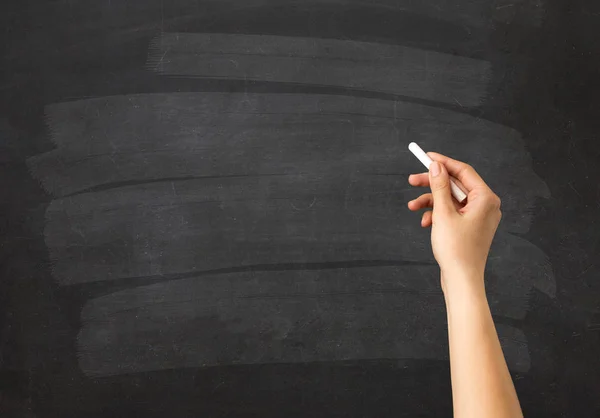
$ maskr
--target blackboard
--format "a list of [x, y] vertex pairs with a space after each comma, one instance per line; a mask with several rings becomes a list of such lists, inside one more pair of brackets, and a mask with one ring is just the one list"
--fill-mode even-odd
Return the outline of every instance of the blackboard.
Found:
[[60, 417], [323, 416], [452, 416], [444, 304], [428, 235], [405, 204], [419, 193], [408, 186], [407, 175], [422, 170], [406, 148], [410, 141], [472, 163], [502, 198], [504, 216], [488, 262], [487, 291], [497, 328], [526, 416], [596, 416], [600, 411], [600, 284], [595, 256], [600, 249], [599, 120], [600, 7], [591, 1], [426, 0], [319, 0], [304, 2], [281, 0], [22, 1], [5, 3], [2, 13], [2, 77], [0, 81], [0, 256], [0, 410], [4, 416]]

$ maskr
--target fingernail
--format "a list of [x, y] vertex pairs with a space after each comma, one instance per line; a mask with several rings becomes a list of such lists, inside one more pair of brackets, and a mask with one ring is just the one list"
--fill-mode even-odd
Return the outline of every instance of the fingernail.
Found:
[[440, 174], [441, 170], [440, 164], [437, 162], [433, 162], [430, 167], [430, 171], [433, 177], [437, 177]]

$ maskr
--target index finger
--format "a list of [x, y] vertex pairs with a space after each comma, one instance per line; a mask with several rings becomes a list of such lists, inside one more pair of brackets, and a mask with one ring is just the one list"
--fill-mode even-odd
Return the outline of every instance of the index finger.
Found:
[[476, 171], [473, 167], [463, 162], [453, 159], [441, 154], [433, 152], [426, 153], [435, 161], [442, 163], [446, 168], [451, 176], [459, 180], [468, 192], [474, 189], [483, 187], [489, 189], [489, 187]]

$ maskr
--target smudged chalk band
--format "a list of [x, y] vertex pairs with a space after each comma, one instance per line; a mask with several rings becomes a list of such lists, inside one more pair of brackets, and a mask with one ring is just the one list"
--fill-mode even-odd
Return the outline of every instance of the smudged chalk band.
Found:
[[[349, 271], [344, 269], [326, 271], [253, 273], [233, 274], [217, 278], [188, 279], [152, 285], [115, 293], [90, 301], [83, 310], [77, 347], [80, 367], [88, 376], [105, 376], [165, 369], [241, 364], [285, 363], [377, 359], [447, 359], [447, 347], [439, 342], [444, 333], [445, 310], [437, 279], [421, 275], [421, 269], [411, 269], [411, 274], [395, 268], [374, 269], [366, 268]], [[519, 371], [528, 371], [530, 364], [527, 343], [523, 331], [500, 323], [497, 328], [510, 368]], [[406, 285], [422, 288], [420, 293], [405, 292]]]
[[150, 48], [148, 68], [165, 75], [193, 77], [268, 81], [343, 87], [398, 94], [469, 107], [478, 106], [484, 97], [491, 74], [491, 64], [485, 61], [436, 52], [407, 47], [374, 43], [328, 39], [255, 35], [173, 33], [165, 33], [154, 40]]

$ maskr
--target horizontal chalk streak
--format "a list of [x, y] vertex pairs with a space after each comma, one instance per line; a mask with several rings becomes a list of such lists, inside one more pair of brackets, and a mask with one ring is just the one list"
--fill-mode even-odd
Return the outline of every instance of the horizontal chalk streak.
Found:
[[[364, 292], [413, 290], [441, 295], [438, 281], [429, 275], [431, 266], [407, 262], [394, 265], [386, 265], [382, 263], [371, 264], [367, 261], [350, 269], [339, 263], [333, 264], [327, 269], [315, 268], [306, 270], [292, 269], [281, 269], [274, 265], [275, 269], [262, 269], [192, 277], [125, 290], [97, 298], [88, 302], [81, 316], [85, 321], [100, 320], [128, 309], [139, 309], [163, 302], [185, 302], [212, 300], [228, 300], [236, 298], [256, 298], [277, 295], [281, 296], [335, 294], [344, 294]], [[158, 301], [153, 295], [164, 295]], [[410, 270], [414, 275], [406, 275]], [[96, 315], [101, 307], [101, 315]]]
[[148, 68], [166, 75], [206, 77], [337, 86], [398, 94], [453, 104], [457, 102], [466, 107], [478, 106], [486, 92], [488, 82], [491, 76], [491, 65], [484, 61], [435, 52], [406, 47], [363, 42], [293, 37], [254, 35], [168, 33], [160, 36], [150, 46]]
[[[276, 122], [296, 125], [321, 120], [323, 124], [333, 121], [347, 121], [356, 118], [375, 125], [390, 121], [412, 121], [433, 122], [451, 125], [458, 123], [468, 124], [478, 121], [492, 125], [493, 123], [435, 107], [376, 99], [323, 94], [187, 92], [183, 93], [164, 93], [111, 96], [53, 104], [45, 107], [45, 114], [52, 142], [59, 147], [70, 145], [90, 148], [90, 153], [96, 153], [98, 148], [108, 150], [111, 142], [119, 148], [152, 141], [159, 135], [166, 135], [169, 139], [176, 134], [205, 134], [202, 130], [217, 124], [266, 124], [272, 119]], [[510, 130], [500, 125], [494, 125], [499, 128]], [[182, 126], [173, 123], [182, 122]]]
[[[45, 231], [47, 244], [52, 254], [54, 275], [63, 284], [116, 279], [122, 277], [176, 273], [180, 271], [228, 268], [234, 259], [236, 264], [303, 263], [345, 262], [366, 259], [397, 259], [399, 254], [406, 256], [423, 251], [425, 247], [412, 241], [418, 231], [418, 226], [402, 227], [392, 218], [383, 215], [393, 210], [369, 204], [372, 194], [364, 193], [360, 201], [344, 203], [342, 192], [326, 196], [324, 190], [316, 195], [247, 198], [249, 183], [239, 186], [216, 185], [212, 192], [203, 185], [191, 181], [179, 188], [178, 204], [166, 204], [160, 190], [169, 190], [171, 185], [143, 194], [125, 195], [122, 190], [115, 190], [103, 206], [89, 207], [99, 194], [78, 196], [53, 203]], [[278, 186], [273, 183], [262, 192], [275, 193]], [[92, 269], [87, 274], [81, 274], [84, 263]], [[351, 187], [352, 196], [363, 194]], [[359, 214], [367, 210], [371, 219]], [[213, 193], [221, 193], [224, 199], [216, 197]], [[116, 198], [122, 202], [116, 207]], [[286, 184], [281, 184], [281, 194]], [[126, 197], [126, 202], [116, 196]]]
[[[447, 359], [447, 347], [440, 343], [446, 335], [444, 305], [437, 276], [430, 275], [428, 268], [414, 268], [408, 276], [406, 268], [365, 268], [306, 272], [281, 272], [230, 274], [213, 281], [208, 277], [201, 280], [189, 279], [140, 287], [104, 296], [88, 302], [81, 313], [82, 328], [78, 338], [78, 358], [82, 370], [91, 377], [184, 367], [208, 367], [217, 365], [352, 360], [386, 358], [420, 358]], [[522, 331], [500, 324], [498, 330], [511, 367], [523, 371], [529, 368], [527, 347]], [[418, 288], [422, 293], [406, 293], [407, 288]]]

